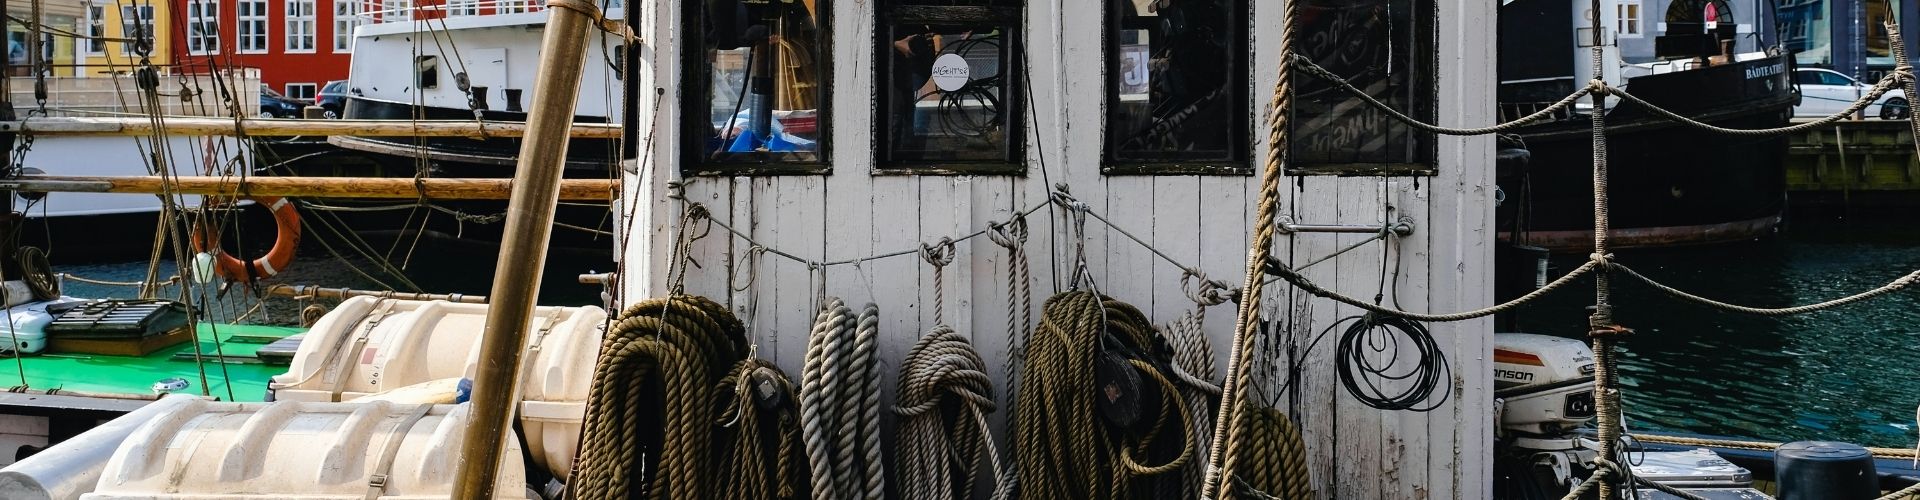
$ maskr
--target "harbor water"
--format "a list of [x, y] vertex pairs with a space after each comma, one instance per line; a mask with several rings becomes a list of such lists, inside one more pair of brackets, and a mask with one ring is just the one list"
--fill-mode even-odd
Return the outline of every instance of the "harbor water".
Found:
[[[1630, 428], [1772, 440], [1833, 439], [1886, 447], [1913, 447], [1915, 406], [1920, 404], [1920, 290], [1903, 290], [1875, 300], [1812, 314], [1779, 318], [1739, 315], [1679, 302], [1639, 283], [1616, 279], [1617, 319], [1638, 332], [1625, 342], [1621, 368]], [[1920, 267], [1920, 222], [1889, 220], [1845, 220], [1824, 217], [1792, 220], [1776, 238], [1732, 245], [1616, 252], [1617, 260], [1670, 285], [1734, 303], [1775, 307], [1816, 302], [1873, 288]], [[495, 260], [491, 254], [418, 249], [410, 261], [395, 257], [419, 288], [430, 292], [487, 293]], [[1581, 339], [1592, 296], [1589, 279], [1523, 309], [1517, 319], [1520, 330]], [[371, 288], [392, 280], [365, 259], [336, 259], [321, 251], [303, 251], [300, 259], [276, 282]], [[550, 262], [540, 298], [545, 305], [601, 304], [600, 287], [575, 283], [576, 274], [607, 270], [607, 263]], [[144, 261], [113, 264], [60, 265], [58, 271], [94, 279], [132, 281], [146, 274]], [[286, 324], [297, 320], [300, 302], [276, 299], [248, 320]], [[68, 282], [67, 294], [79, 297], [133, 297], [132, 288]], [[216, 318], [245, 313], [244, 291], [231, 289], [209, 309]], [[1555, 275], [1579, 265], [1575, 257], [1555, 261]], [[162, 277], [177, 272], [171, 260], [160, 263]]]
[[[1613, 297], [1617, 322], [1637, 331], [1625, 341], [1620, 370], [1629, 430], [1670, 431], [1778, 441], [1821, 439], [1897, 448], [1914, 446], [1916, 405], [1920, 405], [1920, 290], [1901, 290], [1877, 299], [1804, 315], [1773, 318], [1730, 313], [1679, 301], [1636, 281], [1616, 278]], [[1730, 245], [1615, 252], [1616, 260], [1668, 285], [1729, 303], [1767, 307], [1816, 303], [1877, 287], [1920, 268], [1920, 224], [1910, 220], [1846, 220], [1830, 217], [1803, 217], [1791, 220], [1776, 238]], [[1519, 329], [1582, 339], [1593, 298], [1590, 278], [1520, 311]], [[1580, 264], [1579, 257], [1555, 261], [1554, 276]]]

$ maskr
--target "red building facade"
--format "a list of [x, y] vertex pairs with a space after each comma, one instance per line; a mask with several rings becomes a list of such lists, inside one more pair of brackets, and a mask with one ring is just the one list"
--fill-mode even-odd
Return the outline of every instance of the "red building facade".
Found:
[[349, 71], [352, 28], [365, 21], [358, 16], [362, 2], [323, 0], [172, 0], [172, 48], [180, 71], [197, 72], [237, 67], [258, 68], [264, 85], [291, 97], [309, 99], [329, 81], [346, 79]]
[[173, 51], [181, 71], [204, 72], [212, 69], [238, 67], [259, 68], [263, 84], [290, 97], [309, 99], [330, 81], [348, 78], [354, 28], [364, 23], [537, 11], [545, 8], [542, 0], [419, 0], [417, 11], [408, 0], [172, 0]]

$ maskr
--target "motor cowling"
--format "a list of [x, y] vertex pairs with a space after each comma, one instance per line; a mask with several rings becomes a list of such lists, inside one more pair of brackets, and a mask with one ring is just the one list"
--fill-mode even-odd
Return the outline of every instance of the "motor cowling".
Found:
[[1582, 341], [1544, 335], [1517, 333], [1497, 333], [1495, 337], [1494, 368], [1495, 396], [1502, 401], [1499, 424], [1506, 431], [1538, 436], [1558, 435], [1582, 425], [1594, 416], [1593, 377], [1595, 360], [1591, 349]]

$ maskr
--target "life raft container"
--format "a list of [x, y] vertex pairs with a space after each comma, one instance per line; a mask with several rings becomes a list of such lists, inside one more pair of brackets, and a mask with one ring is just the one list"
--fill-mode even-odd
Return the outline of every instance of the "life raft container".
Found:
[[[201, 226], [201, 222], [195, 222], [192, 241], [195, 251], [209, 253], [216, 258], [215, 274], [231, 280], [250, 280], [274, 276], [283, 271], [291, 264], [301, 237], [301, 220], [290, 201], [280, 197], [268, 196], [238, 198], [252, 201], [260, 206], [267, 207], [273, 214], [277, 229], [275, 244], [267, 254], [246, 263], [216, 247], [217, 234]], [[232, 204], [232, 200], [207, 204], [213, 206]]]

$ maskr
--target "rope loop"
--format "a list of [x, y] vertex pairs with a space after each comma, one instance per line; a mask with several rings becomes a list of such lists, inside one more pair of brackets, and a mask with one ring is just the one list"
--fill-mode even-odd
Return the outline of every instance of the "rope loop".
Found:
[[[1196, 269], [1184, 269], [1180, 281], [1183, 292], [1192, 300], [1202, 308], [1220, 304], [1238, 297], [1239, 293], [1229, 284], [1221, 281], [1208, 279], [1205, 273]], [[1195, 281], [1199, 282], [1197, 286], [1193, 285]]]
[[1591, 328], [1588, 333], [1590, 338], [1618, 338], [1627, 336], [1633, 334], [1634, 330], [1623, 326], [1610, 324], [1608, 325], [1597, 325]]
[[1587, 257], [1601, 270], [1611, 270], [1615, 265], [1613, 261], [1613, 255], [1610, 253], [1605, 254], [1597, 253], [1592, 253]]
[[1591, 79], [1588, 83], [1586, 88], [1591, 95], [1604, 96], [1611, 95], [1613, 89], [1607, 83], [1600, 79]]
[[561, 8], [574, 11], [584, 15], [593, 20], [596, 25], [601, 23], [605, 20], [604, 15], [598, 5], [591, 1], [587, 0], [547, 0], [546, 5], [551, 8]]
[[1008, 250], [1017, 251], [1023, 248], [1028, 236], [1027, 224], [1024, 215], [1019, 215], [1004, 223], [991, 221], [988, 225], [988, 236], [990, 240]]
[[956, 252], [956, 246], [950, 237], [944, 237], [939, 241], [932, 244], [922, 243], [920, 253], [923, 259], [937, 268], [947, 266], [953, 262]]

